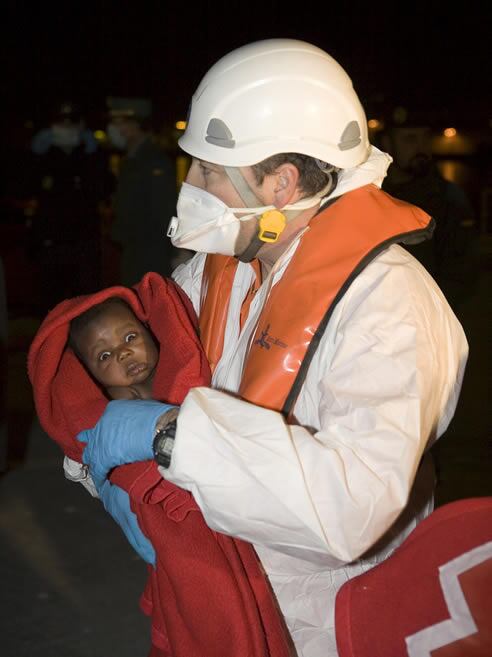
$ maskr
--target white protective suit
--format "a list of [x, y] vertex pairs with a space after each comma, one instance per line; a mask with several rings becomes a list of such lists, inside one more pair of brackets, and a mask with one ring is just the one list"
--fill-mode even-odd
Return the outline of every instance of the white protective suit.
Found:
[[[299, 241], [289, 247], [255, 296], [242, 332], [238, 333], [240, 308], [254, 277], [251, 265], [239, 262], [229, 307], [223, 355], [213, 375], [213, 389], [199, 388], [190, 391], [181, 408], [171, 467], [160, 472], [169, 480], [192, 492], [210, 528], [253, 542], [273, 586], [297, 648], [299, 657], [328, 657], [336, 655], [333, 611], [336, 591], [347, 580], [381, 561], [432, 509], [433, 472], [429, 456], [423, 460], [409, 501], [409, 493], [424, 450], [445, 431], [456, 407], [468, 351], [467, 342], [461, 326], [432, 278], [409, 253], [395, 244], [377, 257], [355, 280], [335, 310], [308, 372], [293, 412], [301, 426], [288, 426], [281, 414], [252, 405], [228, 394], [238, 392], [245, 354], [270, 288], [284, 273]], [[343, 172], [335, 196], [371, 182], [381, 185], [390, 158], [373, 148], [370, 160], [354, 169]], [[176, 270], [174, 278], [189, 295], [198, 313], [205, 254], [199, 254]], [[369, 549], [388, 528], [392, 527], [376, 547]]]
[[[247, 403], [229, 394], [238, 391], [245, 354], [270, 288], [282, 277], [299, 242], [293, 242], [256, 293], [242, 332], [238, 332], [241, 304], [255, 276], [249, 264], [239, 262], [229, 307], [223, 355], [213, 376], [213, 388], [195, 388], [188, 394], [180, 410], [177, 435], [170, 468], [161, 472], [167, 479], [192, 492], [211, 528], [252, 542], [269, 577], [300, 657], [335, 657], [334, 602], [340, 585], [384, 559], [432, 509], [434, 480], [430, 456], [421, 461], [424, 450], [445, 431], [455, 411], [468, 352], [464, 331], [432, 278], [412, 256], [396, 244], [384, 251], [358, 276], [336, 308], [311, 364], [293, 412], [301, 426], [288, 426], [281, 414]], [[373, 148], [369, 160], [355, 169], [342, 171], [334, 197], [371, 182], [380, 186], [391, 158]], [[198, 313], [205, 255], [198, 254], [175, 271], [174, 278], [189, 295]], [[78, 476], [66, 459], [67, 476]]]

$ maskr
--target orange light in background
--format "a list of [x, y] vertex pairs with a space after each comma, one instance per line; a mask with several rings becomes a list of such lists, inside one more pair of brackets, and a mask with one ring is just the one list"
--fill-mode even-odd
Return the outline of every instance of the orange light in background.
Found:
[[369, 119], [368, 122], [368, 127], [373, 130], [378, 130], [382, 128], [382, 122], [377, 119]]
[[444, 157], [459, 155], [467, 155], [472, 154], [477, 151], [478, 143], [477, 138], [465, 130], [459, 130], [449, 127], [434, 135], [432, 139], [432, 151], [435, 156]]
[[114, 176], [118, 178], [120, 168], [121, 160], [121, 155], [116, 153], [112, 153], [109, 158], [109, 169]]
[[186, 128], [187, 122], [185, 121], [177, 121], [175, 125], [176, 129], [181, 130], [185, 130]]

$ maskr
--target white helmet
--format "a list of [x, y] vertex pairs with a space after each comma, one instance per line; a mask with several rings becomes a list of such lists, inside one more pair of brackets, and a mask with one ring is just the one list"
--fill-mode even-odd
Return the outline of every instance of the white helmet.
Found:
[[250, 166], [278, 153], [294, 152], [308, 155], [341, 168], [351, 168], [366, 160], [369, 152], [366, 116], [349, 77], [340, 65], [324, 51], [306, 42], [289, 39], [273, 39], [256, 42], [236, 49], [219, 60], [205, 75], [193, 96], [186, 130], [179, 142], [180, 148], [196, 158], [231, 167]]

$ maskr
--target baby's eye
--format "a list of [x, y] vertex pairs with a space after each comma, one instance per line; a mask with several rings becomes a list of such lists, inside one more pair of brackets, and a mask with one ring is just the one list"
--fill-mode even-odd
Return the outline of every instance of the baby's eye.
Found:
[[130, 342], [136, 339], [137, 335], [136, 333], [129, 333], [126, 337], [126, 342]]
[[100, 354], [99, 353], [98, 360], [100, 361], [104, 361], [108, 359], [110, 357], [111, 353], [109, 351], [105, 351]]

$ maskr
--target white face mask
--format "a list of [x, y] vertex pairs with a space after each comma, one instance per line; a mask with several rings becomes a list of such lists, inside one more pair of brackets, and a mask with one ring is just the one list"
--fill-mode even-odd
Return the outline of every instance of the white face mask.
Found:
[[126, 150], [127, 144], [127, 140], [116, 125], [110, 122], [107, 127], [107, 135], [109, 140], [114, 147], [120, 150]]
[[[177, 204], [177, 217], [173, 217], [169, 224], [167, 235], [175, 247], [188, 249], [199, 252], [234, 256], [236, 243], [240, 230], [240, 222], [259, 216], [268, 210], [276, 209], [274, 205], [251, 208], [230, 208], [217, 197], [202, 189], [183, 182]], [[307, 199], [303, 199], [294, 204], [285, 206], [282, 210], [302, 210], [316, 205], [320, 199], [320, 195]]]
[[[170, 222], [167, 234], [171, 239], [172, 244], [178, 248], [185, 248], [206, 253], [217, 253], [225, 255], [234, 255], [234, 248], [239, 234], [240, 220], [227, 205], [218, 198], [202, 189], [188, 184], [184, 182], [180, 191], [177, 204], [177, 217], [173, 217]], [[255, 215], [248, 209], [241, 208], [242, 213], [249, 213], [242, 219], [248, 219]]]
[[80, 130], [75, 126], [68, 126], [56, 124], [51, 125], [52, 141], [53, 144], [61, 148], [72, 149], [78, 146], [80, 142]]

